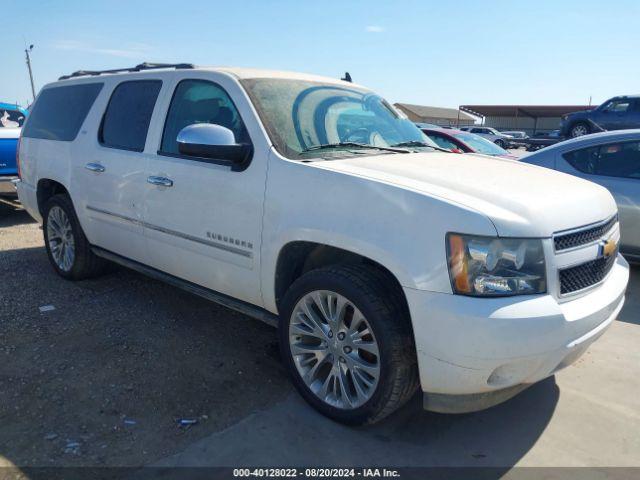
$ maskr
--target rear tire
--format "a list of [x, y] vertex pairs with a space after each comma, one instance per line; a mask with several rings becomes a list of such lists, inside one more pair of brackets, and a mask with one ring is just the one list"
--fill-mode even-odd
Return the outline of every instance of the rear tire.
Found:
[[339, 422], [352, 425], [375, 423], [392, 413], [408, 401], [417, 390], [419, 382], [414, 340], [409, 315], [400, 290], [385, 274], [375, 269], [359, 266], [331, 266], [308, 272], [294, 282], [283, 298], [279, 334], [281, 354], [295, 386], [304, 399], [321, 413]]
[[71, 280], [78, 280], [90, 278], [100, 275], [105, 269], [106, 261], [94, 254], [77, 218], [72, 202], [69, 196], [65, 194], [59, 194], [53, 196], [46, 201], [43, 211], [43, 230], [45, 246], [50, 262], [58, 274], [64, 278]]

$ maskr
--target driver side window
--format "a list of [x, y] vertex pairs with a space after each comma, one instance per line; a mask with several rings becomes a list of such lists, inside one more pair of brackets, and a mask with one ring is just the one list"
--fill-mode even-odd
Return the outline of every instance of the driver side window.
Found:
[[209, 80], [182, 80], [176, 88], [167, 115], [160, 149], [161, 153], [179, 155], [177, 139], [178, 134], [184, 127], [194, 124], [203, 123], [216, 124], [228, 128], [233, 132], [237, 143], [250, 143], [249, 137], [243, 122], [234, 104], [226, 92], [219, 86]]
[[628, 110], [630, 104], [630, 100], [615, 100], [606, 105], [605, 111], [615, 113], [622, 113]]

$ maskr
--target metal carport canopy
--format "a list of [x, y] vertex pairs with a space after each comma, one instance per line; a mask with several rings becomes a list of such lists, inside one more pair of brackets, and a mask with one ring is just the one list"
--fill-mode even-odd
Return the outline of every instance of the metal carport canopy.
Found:
[[593, 106], [579, 105], [461, 105], [460, 110], [479, 117], [503, 117], [526, 116], [533, 118], [550, 117], [558, 117], [571, 112], [593, 109]]

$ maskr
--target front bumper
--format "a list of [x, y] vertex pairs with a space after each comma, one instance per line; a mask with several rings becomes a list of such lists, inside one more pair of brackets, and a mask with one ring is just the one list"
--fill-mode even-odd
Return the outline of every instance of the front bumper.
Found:
[[530, 384], [540, 381], [576, 361], [594, 340], [603, 334], [617, 316], [624, 303], [624, 295], [629, 275], [629, 266], [620, 254], [606, 280], [596, 288], [577, 298], [561, 302], [551, 295], [493, 298], [476, 298], [404, 288], [412, 318], [422, 390], [425, 394], [425, 407], [437, 411], [457, 412], [479, 410], [508, 399]]
[[18, 180], [18, 176], [0, 176], [0, 195], [9, 195], [13, 196], [17, 195], [16, 187], [16, 183]]

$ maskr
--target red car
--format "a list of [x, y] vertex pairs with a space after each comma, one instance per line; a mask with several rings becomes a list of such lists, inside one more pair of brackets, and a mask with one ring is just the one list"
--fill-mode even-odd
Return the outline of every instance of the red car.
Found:
[[476, 153], [505, 158], [514, 159], [518, 158], [494, 143], [480, 136], [467, 132], [455, 129], [427, 128], [423, 128], [422, 131], [434, 142], [440, 147], [459, 153]]

